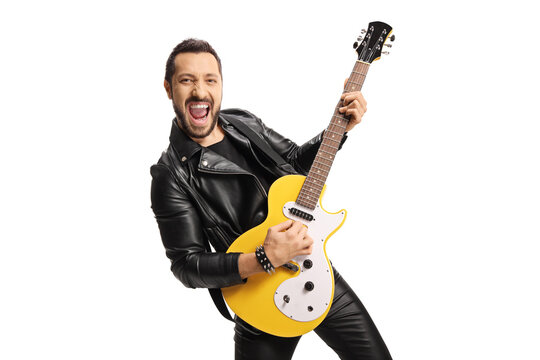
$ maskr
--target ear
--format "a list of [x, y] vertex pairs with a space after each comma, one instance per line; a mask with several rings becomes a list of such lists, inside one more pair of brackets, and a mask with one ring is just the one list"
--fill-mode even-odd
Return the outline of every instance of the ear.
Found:
[[167, 93], [169, 99], [172, 99], [172, 90], [168, 81], [166, 80], [164, 80], [164, 87]]

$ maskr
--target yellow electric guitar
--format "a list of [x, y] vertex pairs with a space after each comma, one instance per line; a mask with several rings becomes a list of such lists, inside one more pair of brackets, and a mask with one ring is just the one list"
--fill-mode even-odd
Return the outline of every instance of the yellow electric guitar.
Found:
[[[284, 337], [291, 337], [304, 334], [312, 330], [323, 321], [329, 310], [333, 300], [334, 290], [334, 279], [331, 265], [326, 254], [326, 242], [342, 225], [346, 216], [345, 209], [335, 213], [329, 213], [322, 208], [320, 201], [324, 192], [326, 179], [344, 134], [348, 119], [338, 112], [338, 108], [342, 106], [341, 101], [337, 105], [320, 147], [307, 177], [299, 175], [291, 175], [280, 178], [273, 183], [268, 193], [268, 215], [263, 223], [249, 230], [234, 241], [227, 252], [253, 253], [257, 246], [263, 243], [269, 228], [290, 219], [301, 222], [308, 227], [308, 232], [314, 241], [312, 254], [300, 256], [293, 259], [294, 267], [276, 269], [276, 273], [271, 276], [265, 273], [260, 273], [248, 278], [245, 284], [223, 288], [222, 293], [230, 308], [242, 319], [258, 329], [271, 334]], [[370, 64], [381, 57], [383, 46], [387, 40], [393, 41], [392, 28], [387, 24], [380, 22], [371, 22], [363, 34], [354, 45], [359, 55], [343, 92], [359, 91], [362, 87]]]

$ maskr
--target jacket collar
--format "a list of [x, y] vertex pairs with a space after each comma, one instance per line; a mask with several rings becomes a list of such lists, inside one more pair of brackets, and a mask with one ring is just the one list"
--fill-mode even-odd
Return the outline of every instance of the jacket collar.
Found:
[[201, 150], [202, 147], [191, 139], [180, 129], [177, 123], [177, 119], [175, 117], [172, 122], [171, 132], [169, 139], [171, 144], [176, 151], [179, 157], [183, 161], [192, 157], [196, 153]]
[[[171, 133], [169, 139], [178, 156], [182, 163], [194, 157], [199, 152], [201, 153], [198, 162], [198, 168], [201, 170], [214, 171], [228, 173], [248, 173], [248, 172], [229, 160], [207, 148], [200, 145], [194, 141], [181, 130], [177, 123], [177, 119], [175, 117], [172, 122]], [[248, 139], [242, 135], [220, 116], [218, 121], [227, 135], [230, 136], [231, 140], [238, 143], [248, 151], [252, 151]]]

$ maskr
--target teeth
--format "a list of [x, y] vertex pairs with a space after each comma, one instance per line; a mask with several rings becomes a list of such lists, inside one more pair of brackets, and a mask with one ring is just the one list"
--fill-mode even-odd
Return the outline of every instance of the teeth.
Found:
[[208, 108], [208, 105], [204, 104], [198, 104], [194, 105], [190, 105], [191, 108]]

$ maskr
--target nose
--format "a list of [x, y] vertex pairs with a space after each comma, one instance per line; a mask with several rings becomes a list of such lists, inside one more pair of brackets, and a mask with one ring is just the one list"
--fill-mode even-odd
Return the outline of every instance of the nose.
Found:
[[193, 84], [192, 95], [203, 99], [206, 94], [206, 90], [203, 83], [199, 81], [194, 81]]

